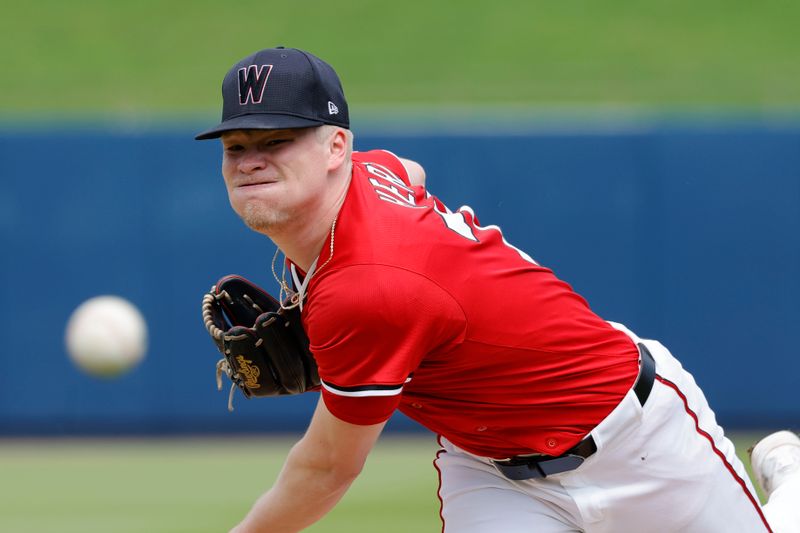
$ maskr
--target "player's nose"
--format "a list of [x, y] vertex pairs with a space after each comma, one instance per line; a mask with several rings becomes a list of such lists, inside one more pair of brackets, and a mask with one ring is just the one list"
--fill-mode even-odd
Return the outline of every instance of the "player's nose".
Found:
[[250, 174], [265, 169], [267, 165], [266, 161], [263, 155], [254, 150], [243, 153], [238, 162], [238, 170], [244, 174]]

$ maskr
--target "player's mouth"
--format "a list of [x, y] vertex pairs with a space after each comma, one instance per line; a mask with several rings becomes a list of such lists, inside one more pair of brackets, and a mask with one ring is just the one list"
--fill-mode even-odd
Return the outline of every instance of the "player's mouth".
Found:
[[259, 187], [268, 186], [277, 183], [277, 180], [261, 180], [257, 181], [250, 181], [237, 183], [235, 186], [236, 189], [251, 189]]

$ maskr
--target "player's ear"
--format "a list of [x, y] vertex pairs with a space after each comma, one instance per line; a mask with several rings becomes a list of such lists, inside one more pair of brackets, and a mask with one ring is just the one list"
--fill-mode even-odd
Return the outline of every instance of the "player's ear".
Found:
[[349, 135], [347, 130], [336, 127], [328, 139], [327, 146], [329, 153], [329, 170], [336, 170], [347, 162], [350, 153], [349, 146]]

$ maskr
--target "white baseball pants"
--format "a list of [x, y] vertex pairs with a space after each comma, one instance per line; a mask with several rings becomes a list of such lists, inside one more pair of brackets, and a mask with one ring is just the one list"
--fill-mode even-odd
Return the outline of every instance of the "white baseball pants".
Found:
[[578, 469], [540, 479], [513, 481], [505, 478], [488, 459], [467, 453], [445, 439], [434, 463], [440, 474], [443, 529], [444, 533], [547, 533], [566, 532], [615, 533], [720, 532], [725, 533], [770, 531], [744, 467], [735, 454], [733, 445], [724, 435], [700, 388], [663, 345], [656, 341], [641, 340], [623, 326], [612, 324], [647, 346], [656, 361], [656, 377], [651, 394], [643, 407], [633, 392], [629, 392], [617, 408], [591, 432], [598, 449]]

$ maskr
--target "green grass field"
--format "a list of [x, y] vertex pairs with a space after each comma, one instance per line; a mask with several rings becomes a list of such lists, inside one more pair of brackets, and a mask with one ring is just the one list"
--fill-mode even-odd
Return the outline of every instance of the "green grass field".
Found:
[[[288, 438], [262, 437], [250, 439], [64, 440], [0, 441], [0, 531], [19, 533], [196, 533], [225, 531], [243, 516], [257, 496], [271, 485], [293, 440]], [[341, 503], [319, 523], [307, 530], [314, 533], [419, 533], [440, 531], [439, 505], [436, 493], [439, 480], [431, 462], [438, 447], [432, 436], [383, 438], [369, 459], [365, 470]], [[740, 456], [747, 466], [746, 450], [759, 436], [752, 434], [741, 434], [734, 437]]]
[[[66, 440], [0, 441], [0, 531], [19, 533], [133, 533], [180, 532], [193, 533], [226, 531], [244, 515], [256, 498], [272, 484], [293, 441], [288, 438], [265, 437], [245, 440], [178, 439], [172, 440]], [[437, 531], [438, 523], [437, 476], [432, 464], [437, 445], [433, 436], [423, 439], [384, 439], [370, 458], [365, 471], [339, 506], [309, 532], [390, 533]]]
[[32, 0], [28, 2], [5, 2], [0, 20], [0, 48], [5, 51], [0, 77], [0, 116], [101, 118], [107, 116], [170, 118], [184, 113], [217, 114], [220, 82], [225, 71], [235, 61], [257, 49], [281, 44], [309, 49], [337, 66], [355, 110], [427, 104], [442, 106], [483, 104], [552, 106], [565, 105], [723, 106], [757, 108], [800, 105], [800, 39], [796, 30], [800, 3], [783, 1], [661, 0], [644, 4], [630, 0], [550, 2], [545, 0], [459, 1], [351, 2], [244, 0], [231, 4], [205, 0], [153, 0], [108, 2], [100, 0]]

